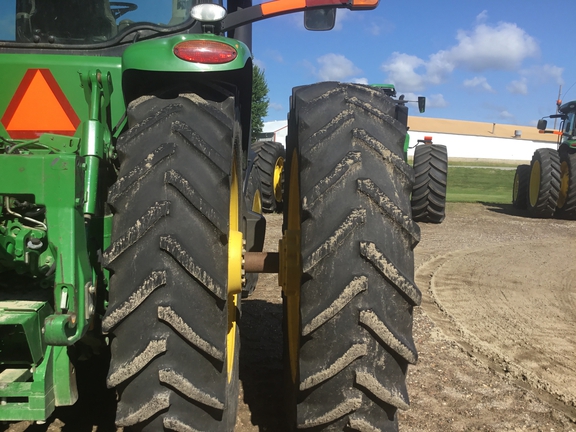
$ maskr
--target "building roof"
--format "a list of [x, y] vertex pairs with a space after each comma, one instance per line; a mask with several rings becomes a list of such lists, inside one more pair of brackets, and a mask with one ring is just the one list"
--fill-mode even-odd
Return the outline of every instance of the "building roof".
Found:
[[520, 136], [516, 137], [519, 139], [536, 141], [553, 142], [557, 142], [557, 135], [551, 134], [541, 134], [535, 126], [524, 126], [494, 123], [488, 123], [423, 117], [419, 116], [409, 116], [408, 123], [410, 130], [421, 132], [439, 133], [480, 136], [502, 138], [514, 138], [516, 135], [516, 131], [520, 131]]

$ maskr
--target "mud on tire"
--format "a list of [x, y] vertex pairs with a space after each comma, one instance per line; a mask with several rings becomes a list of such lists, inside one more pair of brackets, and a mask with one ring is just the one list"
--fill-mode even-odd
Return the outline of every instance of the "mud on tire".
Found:
[[414, 166], [415, 184], [412, 192], [411, 203], [413, 219], [418, 222], [422, 222], [441, 223], [445, 216], [448, 163], [447, 148], [443, 145], [433, 144], [427, 145], [420, 145], [416, 147], [413, 162]]
[[[232, 165], [239, 166], [233, 155], [239, 156], [239, 133], [236, 121], [235, 98], [230, 95], [217, 95], [219, 103], [192, 93], [172, 99], [142, 97], [128, 106], [129, 130], [120, 137], [117, 148], [120, 161], [119, 178], [109, 192], [109, 201], [114, 211], [112, 242], [104, 257], [105, 265], [111, 270], [110, 303], [103, 321], [103, 330], [110, 332], [112, 360], [106, 384], [116, 388], [119, 396], [116, 421], [119, 426], [132, 426], [132, 430], [158, 431], [167, 429], [178, 431], [196, 430], [227, 431], [232, 429], [235, 422], [238, 389], [237, 368], [239, 337], [233, 349], [227, 349], [227, 334], [236, 320], [237, 310], [227, 293], [228, 241], [231, 196], [241, 191], [231, 190]], [[229, 376], [227, 362], [232, 359], [234, 366]], [[194, 118], [194, 128], [187, 122]]]
[[[289, 384], [287, 399], [291, 425], [310, 430], [330, 430], [397, 431], [397, 409], [408, 409], [409, 401], [405, 380], [408, 365], [416, 362], [417, 354], [412, 335], [412, 308], [421, 302], [421, 294], [414, 282], [413, 249], [419, 240], [420, 232], [410, 215], [410, 196], [414, 179], [412, 169], [402, 158], [406, 128], [394, 119], [395, 104], [380, 92], [367, 86], [333, 83], [322, 83], [293, 89], [289, 121], [284, 218], [284, 228], [295, 215], [300, 217], [300, 231], [302, 270], [298, 314], [297, 341], [285, 341], [285, 348], [292, 342], [297, 342], [298, 352], [284, 351], [287, 364], [297, 362], [296, 382]], [[295, 203], [289, 189], [299, 184], [300, 197]], [[285, 331], [292, 324], [286, 319], [291, 307], [285, 302]], [[292, 178], [294, 163], [298, 164], [298, 180]]]

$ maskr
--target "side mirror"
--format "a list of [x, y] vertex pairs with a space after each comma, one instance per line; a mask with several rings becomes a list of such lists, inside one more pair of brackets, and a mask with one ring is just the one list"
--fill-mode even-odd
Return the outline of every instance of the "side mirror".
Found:
[[547, 120], [543, 119], [539, 119], [541, 120], [538, 120], [537, 127], [538, 130], [546, 130], [547, 126]]
[[418, 106], [420, 114], [425, 112], [426, 98], [422, 96], [419, 96], [418, 99]]
[[307, 30], [318, 31], [326, 31], [331, 30], [334, 28], [336, 17], [336, 8], [322, 8], [320, 9], [316, 9], [306, 10], [304, 13], [304, 25]]

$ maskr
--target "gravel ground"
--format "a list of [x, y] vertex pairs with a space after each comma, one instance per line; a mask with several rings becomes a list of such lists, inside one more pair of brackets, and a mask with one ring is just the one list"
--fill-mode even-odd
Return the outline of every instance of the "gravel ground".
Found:
[[[576, 266], [570, 266], [569, 257], [576, 255], [576, 222], [530, 219], [516, 212], [509, 205], [456, 204], [448, 206], [446, 220], [440, 225], [422, 224], [422, 241], [416, 249], [416, 280], [424, 295], [423, 306], [415, 310], [414, 333], [420, 356], [418, 364], [410, 369], [408, 379], [412, 408], [400, 415], [400, 430], [404, 432], [441, 431], [576, 431], [576, 339], [574, 331], [576, 320]], [[255, 294], [243, 303], [240, 370], [241, 392], [236, 431], [283, 431], [281, 338], [282, 306], [276, 275], [261, 275]], [[101, 370], [93, 363], [79, 369], [81, 402], [73, 407], [62, 408], [44, 425], [21, 422], [0, 426], [0, 430], [15, 432], [53, 432], [114, 431], [114, 394], [102, 388]], [[276, 251], [282, 217], [272, 214], [268, 219], [267, 251]]]

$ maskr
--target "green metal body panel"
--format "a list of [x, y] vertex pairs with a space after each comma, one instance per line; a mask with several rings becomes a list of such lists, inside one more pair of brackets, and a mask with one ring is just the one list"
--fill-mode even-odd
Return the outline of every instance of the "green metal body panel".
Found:
[[[104, 339], [99, 332], [99, 317], [107, 306], [108, 271], [101, 267], [98, 256], [110, 245], [112, 220], [105, 207], [106, 187], [115, 157], [115, 140], [125, 127], [126, 100], [122, 90], [123, 73], [174, 73], [208, 74], [245, 69], [252, 56], [248, 47], [238, 40], [212, 35], [183, 34], [134, 43], [116, 57], [49, 52], [24, 54], [2, 49], [0, 53], [0, 181], [0, 275], [13, 274], [30, 279], [29, 292], [42, 286], [43, 298], [30, 303], [17, 296], [20, 287], [14, 287], [7, 297], [0, 290], [0, 421], [46, 420], [57, 406], [74, 404], [77, 398], [74, 369], [67, 348], [79, 341], [95, 327], [96, 337]], [[56, 132], [45, 133], [30, 129], [37, 137], [18, 138], [9, 123], [26, 89], [22, 79], [39, 69], [51, 76], [79, 121], [78, 126], [66, 135]], [[221, 42], [234, 47], [238, 54], [235, 60], [226, 64], [204, 65], [184, 61], [173, 55], [174, 46], [181, 42], [200, 39]], [[31, 220], [15, 211], [16, 202], [29, 202], [46, 212], [42, 220]], [[47, 115], [45, 101], [39, 100], [37, 110], [28, 108], [31, 120]]]
[[[128, 47], [124, 53], [122, 59], [122, 70], [136, 69], [145, 71], [174, 72], [215, 72], [235, 70], [243, 68], [251, 55], [247, 46], [241, 42], [236, 40], [220, 36], [208, 34], [189, 34], [187, 35], [181, 35], [141, 42]], [[231, 46], [236, 49], [238, 56], [231, 62], [223, 64], [216, 64], [212, 65], [195, 63], [185, 61], [176, 57], [173, 52], [174, 47], [179, 43], [192, 40], [206, 40], [220, 42]]]
[[89, 261], [84, 218], [82, 211], [84, 192], [83, 182], [84, 176], [84, 167], [82, 159], [73, 154], [44, 155], [0, 155], [1, 178], [19, 179], [13, 182], [0, 182], [0, 195], [18, 196], [23, 195], [33, 195], [35, 204], [46, 206], [46, 218], [48, 229], [48, 240], [52, 250], [57, 251], [55, 273], [55, 310], [57, 314], [46, 318], [44, 337], [47, 343], [58, 345], [68, 345], [78, 340], [85, 333], [87, 322], [85, 285], [92, 280], [92, 269]]
[[[14, 99], [22, 96], [21, 82], [29, 70], [47, 69], [80, 121], [77, 129], [68, 136], [52, 133], [43, 133], [36, 139], [15, 139], [0, 121], [0, 195], [0, 273], [10, 271], [20, 275], [27, 275], [53, 291], [52, 300], [33, 303], [11, 302], [11, 308], [0, 308], [0, 347], [14, 339], [4, 337], [17, 331], [19, 344], [27, 348], [14, 351], [14, 364], [2, 363], [0, 349], [0, 397], [5, 403], [0, 412], [0, 421], [45, 420], [57, 406], [74, 404], [77, 398], [74, 370], [66, 348], [84, 338], [95, 318], [96, 310], [105, 310], [108, 272], [100, 267], [97, 255], [110, 245], [112, 216], [105, 214], [102, 175], [115, 157], [113, 127], [117, 125], [117, 136], [124, 125], [125, 101], [121, 88], [123, 71], [206, 73], [244, 69], [251, 55], [246, 45], [232, 39], [210, 35], [181, 35], [137, 43], [126, 49], [122, 57], [104, 57], [54, 54], [0, 54], [0, 78], [4, 81], [0, 93], [0, 119], [10, 109], [14, 110]], [[203, 66], [178, 59], [173, 53], [173, 46], [180, 42], [199, 38], [223, 42], [235, 48], [239, 54], [234, 61], [224, 65]], [[45, 209], [45, 219], [41, 222], [30, 222], [11, 209], [12, 200], [28, 201]], [[43, 116], [41, 100], [36, 115]]]
[[71, 405], [78, 399], [75, 387], [75, 372], [69, 361], [66, 347], [48, 346], [42, 338], [42, 328], [45, 319], [52, 313], [52, 309], [48, 303], [39, 301], [0, 301], [0, 365], [3, 369], [0, 373], [0, 398], [2, 405], [0, 412], [0, 420], [45, 420], [57, 405]]

